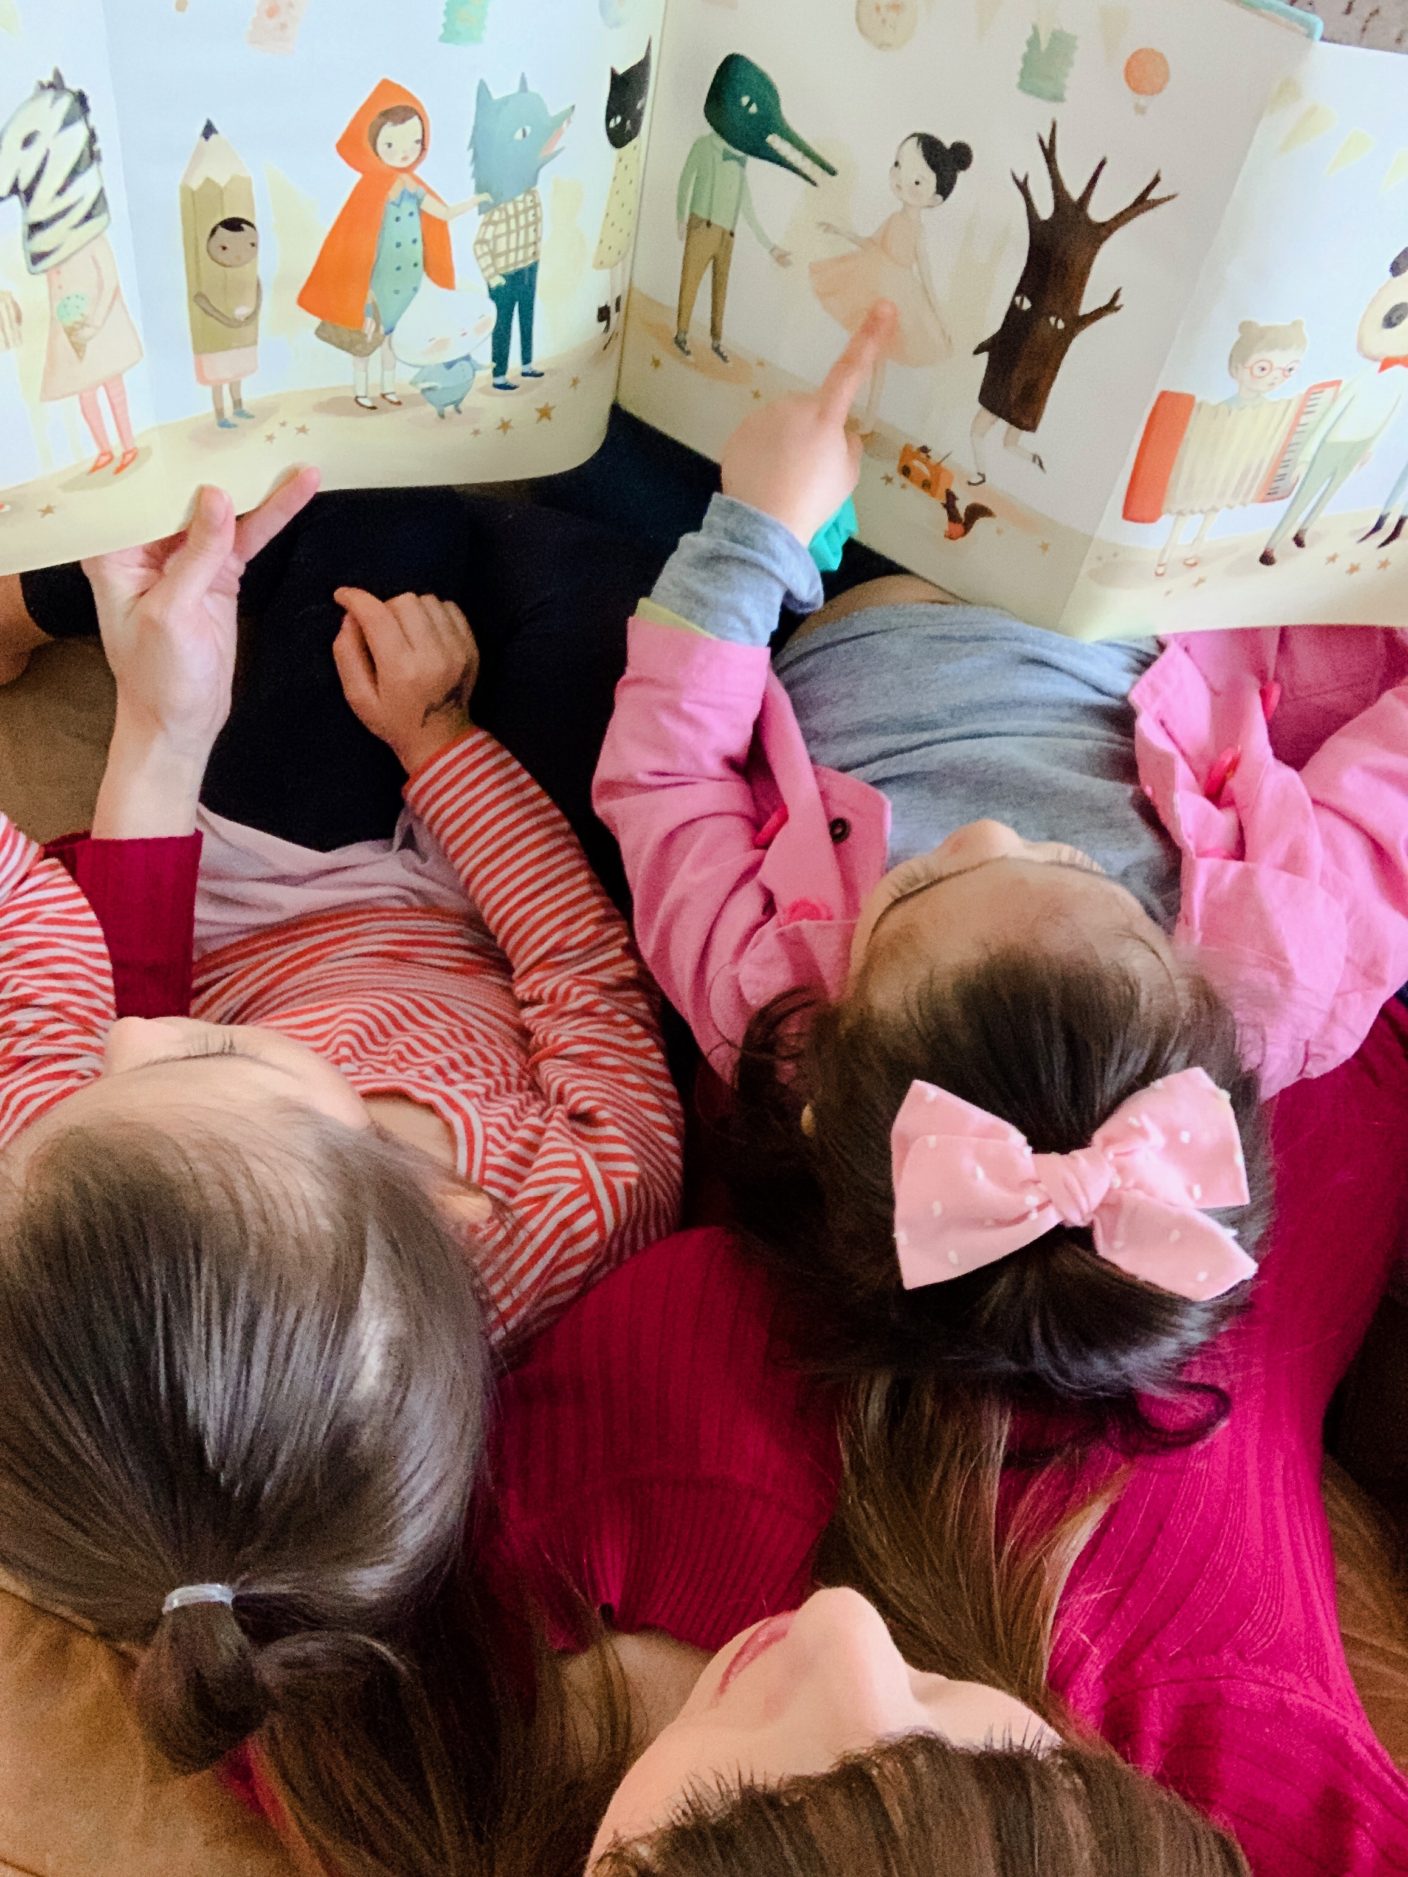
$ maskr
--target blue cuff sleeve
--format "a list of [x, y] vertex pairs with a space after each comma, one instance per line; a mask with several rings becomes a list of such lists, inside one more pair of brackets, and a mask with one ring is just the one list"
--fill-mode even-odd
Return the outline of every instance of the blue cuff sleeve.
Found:
[[767, 646], [777, 628], [782, 607], [802, 614], [817, 610], [824, 598], [819, 572], [808, 550], [780, 523], [743, 502], [715, 494], [700, 532], [684, 537], [651, 593], [652, 601], [713, 637], [754, 646]]

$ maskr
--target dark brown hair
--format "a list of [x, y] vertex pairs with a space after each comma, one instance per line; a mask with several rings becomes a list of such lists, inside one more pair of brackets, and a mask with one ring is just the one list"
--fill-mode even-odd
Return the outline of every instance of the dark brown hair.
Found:
[[[479, 1297], [464, 1248], [440, 1214], [419, 1157], [374, 1132], [359, 1133], [293, 1105], [264, 1128], [192, 1111], [173, 1133], [130, 1121], [77, 1122], [24, 1149], [0, 1191], [0, 1569], [39, 1604], [64, 1613], [136, 1659], [132, 1697], [147, 1740], [179, 1772], [203, 1770], [254, 1736], [315, 1852], [346, 1873], [447, 1869], [467, 1840], [458, 1782], [467, 1775], [410, 1660], [418, 1624], [441, 1620], [434, 1594], [463, 1547], [466, 1506], [483, 1450], [489, 1360]], [[231, 1585], [236, 1604], [206, 1603], [162, 1614], [168, 1592], [201, 1581]]]
[[1239, 1306], [1237, 1296], [1190, 1302], [1134, 1280], [1094, 1254], [1089, 1230], [1058, 1227], [996, 1264], [946, 1283], [905, 1291], [894, 1246], [890, 1133], [912, 1081], [926, 1079], [1018, 1127], [1037, 1153], [1078, 1150], [1122, 1102], [1161, 1076], [1198, 1065], [1231, 1097], [1245, 1153], [1251, 1203], [1221, 1217], [1254, 1257], [1269, 1217], [1269, 1177], [1256, 1078], [1242, 1064], [1233, 1017], [1212, 988], [1194, 972], [1154, 985], [1128, 967], [1015, 948], [994, 954], [955, 976], [918, 983], [899, 1007], [883, 1007], [858, 993], [831, 1007], [790, 993], [756, 1013], [741, 1051], [728, 1155], [735, 1213], [750, 1245], [794, 1299], [796, 1328], [820, 1362], [838, 1374], [900, 1374], [997, 1387], [1018, 1404], [1079, 1403], [1104, 1432], [1165, 1443], [1204, 1433], [1226, 1407], [1217, 1397], [1154, 1422], [1139, 1397], [1175, 1393], [1178, 1370]]
[[883, 1872], [886, 1877], [1100, 1877], [1247, 1877], [1249, 1867], [1234, 1842], [1176, 1797], [1116, 1759], [1065, 1747], [1051, 1752], [961, 1749], [932, 1734], [909, 1734], [847, 1759], [824, 1774], [795, 1778], [775, 1787], [744, 1785], [693, 1793], [670, 1826], [646, 1840], [610, 1850], [592, 1866], [592, 1877], [852, 1877], [859, 1872]]
[[409, 105], [397, 105], [385, 109], [373, 119], [368, 132], [368, 143], [375, 153], [380, 135], [384, 129], [399, 126], [414, 120], [420, 123], [423, 141], [427, 138], [426, 123], [420, 111]]

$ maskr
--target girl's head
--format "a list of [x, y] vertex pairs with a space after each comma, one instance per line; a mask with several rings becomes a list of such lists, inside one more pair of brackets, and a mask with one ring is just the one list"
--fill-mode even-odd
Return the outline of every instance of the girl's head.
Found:
[[972, 165], [972, 151], [966, 143], [956, 142], [951, 145], [928, 133], [920, 132], [910, 136], [900, 145], [892, 165], [890, 182], [892, 191], [901, 202], [927, 208], [951, 196], [959, 175]]
[[1018, 1877], [1241, 1877], [1247, 1868], [1233, 1844], [1182, 1802], [1103, 1751], [1068, 1747], [1030, 1710], [999, 1689], [949, 1680], [908, 1667], [875, 1608], [852, 1591], [829, 1591], [737, 1639], [706, 1668], [684, 1709], [637, 1761], [611, 1801], [589, 1863], [589, 1877], [746, 1877], [784, 1871], [796, 1877], [829, 1877], [882, 1867], [896, 1877], [926, 1877], [948, 1870]]
[[1010, 1400], [1093, 1402], [1105, 1418], [1143, 1424], [1136, 1396], [1168, 1390], [1187, 1357], [1226, 1321], [1238, 1292], [1199, 1302], [1137, 1280], [1095, 1252], [1091, 1229], [1058, 1224], [1004, 1258], [946, 1281], [904, 1289], [897, 1250], [891, 1134], [913, 1083], [930, 1082], [1017, 1129], [1038, 1155], [1077, 1153], [1127, 1100], [1177, 1071], [1198, 1067], [1230, 1097], [1246, 1165], [1249, 1204], [1215, 1215], [1254, 1257], [1267, 1214], [1267, 1178], [1256, 1079], [1242, 1066], [1234, 1020], [1208, 983], [1183, 965], [1132, 896], [1071, 850], [1027, 843], [996, 823], [977, 823], [885, 879], [858, 924], [851, 983], [839, 1003], [808, 1013], [794, 996], [766, 1008], [753, 1021], [741, 1055], [734, 1179], [739, 1216], [760, 1251], [807, 1306], [830, 1362], [844, 1371], [895, 1372], [1000, 1388]]
[[[90, 1629], [132, 1659], [135, 1707], [148, 1740], [180, 1772], [198, 1772], [256, 1734], [277, 1770], [286, 1743], [330, 1740], [320, 1776], [338, 1785], [338, 1707], [389, 1660], [400, 1631], [456, 1553], [483, 1443], [488, 1356], [477, 1292], [462, 1242], [446, 1220], [420, 1158], [358, 1121], [351, 1089], [294, 1045], [192, 1061], [172, 1049], [205, 1026], [117, 1025], [106, 1076], [22, 1135], [0, 1169], [0, 1367], [0, 1571], [37, 1603]], [[235, 1600], [162, 1611], [170, 1592], [200, 1582], [229, 1586]]]
[[424, 120], [416, 109], [408, 105], [397, 105], [381, 112], [373, 120], [368, 133], [371, 148], [379, 159], [390, 168], [400, 170], [414, 168], [424, 154], [427, 139]]
[[1288, 324], [1264, 325], [1254, 321], [1242, 321], [1228, 360], [1228, 370], [1243, 397], [1259, 397], [1282, 388], [1296, 372], [1309, 347], [1304, 321], [1298, 320]]

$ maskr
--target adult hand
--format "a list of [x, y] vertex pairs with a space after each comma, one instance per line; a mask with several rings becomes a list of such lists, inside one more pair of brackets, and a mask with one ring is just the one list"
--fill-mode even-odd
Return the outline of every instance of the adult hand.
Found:
[[306, 505], [318, 488], [318, 472], [306, 469], [293, 475], [257, 509], [237, 522], [229, 497], [217, 489], [201, 489], [189, 529], [158, 542], [84, 563], [95, 595], [103, 644], [118, 687], [115, 723], [93, 821], [94, 835], [109, 839], [184, 835], [193, 829], [200, 788], [211, 747], [228, 714], [236, 643], [236, 604], [243, 567]]
[[817, 392], [787, 396], [754, 412], [739, 427], [725, 448], [722, 466], [723, 491], [776, 518], [807, 546], [853, 492], [858, 482], [863, 445], [846, 428], [851, 406], [874, 370], [892, 334], [897, 316], [893, 304], [881, 301], [873, 308]]
[[126, 732], [203, 761], [228, 716], [236, 643], [236, 606], [245, 565], [305, 507], [318, 488], [319, 472], [307, 468], [294, 473], [256, 509], [238, 521], [228, 494], [209, 486], [200, 490], [188, 529], [148, 545], [101, 556], [83, 563], [94, 592], [103, 645], [117, 685], [117, 724]]
[[479, 650], [466, 617], [458, 606], [431, 596], [402, 595], [385, 603], [359, 588], [341, 588], [333, 596], [346, 614], [332, 650], [347, 701], [362, 723], [393, 750], [410, 775], [470, 727], [469, 703], [479, 672]]

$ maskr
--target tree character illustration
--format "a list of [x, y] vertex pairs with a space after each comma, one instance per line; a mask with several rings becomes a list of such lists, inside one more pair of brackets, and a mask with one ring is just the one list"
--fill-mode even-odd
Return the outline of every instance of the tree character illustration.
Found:
[[477, 197], [450, 207], [420, 179], [419, 168], [429, 149], [429, 118], [421, 102], [398, 84], [383, 79], [361, 106], [336, 145], [338, 154], [361, 177], [324, 243], [313, 269], [298, 296], [298, 304], [319, 320], [318, 338], [353, 357], [355, 403], [367, 411], [379, 408], [371, 393], [371, 359], [379, 355], [380, 398], [393, 407], [403, 403], [395, 391], [396, 360], [391, 338], [425, 278], [447, 288], [455, 285], [449, 223], [476, 205]]
[[791, 159], [779, 145], [789, 146], [817, 171], [835, 176], [835, 168], [792, 129], [782, 112], [779, 89], [766, 72], [741, 54], [726, 56], [715, 72], [703, 109], [709, 131], [694, 143], [683, 167], [677, 193], [677, 220], [684, 251], [674, 344], [684, 357], [690, 357], [689, 328], [704, 275], [712, 269], [711, 338], [713, 352], [726, 364], [730, 360], [724, 344], [724, 322], [736, 231], [740, 215], [778, 266], [790, 265], [792, 256], [767, 236], [754, 209], [746, 172], [749, 158], [770, 162], [816, 186], [817, 178]]
[[1309, 529], [1356, 470], [1370, 461], [1376, 444], [1392, 424], [1408, 393], [1408, 251], [1405, 247], [1390, 264], [1388, 279], [1374, 293], [1362, 314], [1356, 334], [1356, 350], [1370, 368], [1347, 380], [1305, 435], [1299, 457], [1306, 467], [1291, 499], [1260, 557], [1262, 565], [1275, 565], [1276, 552], [1289, 533], [1298, 548], [1307, 546]]
[[1024, 268], [1000, 328], [973, 349], [987, 360], [972, 432], [976, 474], [969, 480], [974, 487], [987, 480], [981, 446], [998, 422], [1007, 424], [1006, 447], [1045, 469], [1040, 455], [1019, 440], [1037, 431], [1056, 380], [1074, 341], [1096, 323], [1119, 312], [1123, 305], [1118, 287], [1102, 305], [1083, 311], [1085, 290], [1097, 257], [1109, 239], [1130, 223], [1176, 198], [1154, 194], [1162, 179], [1159, 173], [1120, 211], [1101, 222], [1089, 210], [1108, 159], [1100, 159], [1078, 197], [1070, 194], [1058, 166], [1056, 126], [1054, 120], [1048, 138], [1038, 140], [1050, 180], [1053, 210], [1044, 218], [1037, 209], [1028, 177], [1012, 175], [1026, 209], [1028, 250]]
[[810, 273], [814, 293], [827, 313], [849, 332], [856, 332], [877, 300], [886, 298], [896, 306], [898, 316], [892, 335], [873, 373], [863, 423], [865, 432], [873, 431], [889, 362], [916, 367], [934, 366], [952, 355], [953, 345], [935, 290], [923, 236], [923, 215], [948, 200], [961, 173], [971, 165], [972, 153], [966, 142], [947, 143], [923, 131], [904, 139], [890, 169], [890, 190], [901, 205], [869, 238], [827, 223], [824, 230], [851, 243], [851, 252], [813, 263]]
[[106, 398], [121, 449], [114, 474], [123, 474], [138, 460], [124, 376], [142, 360], [142, 346], [124, 300], [115, 256], [106, 235], [112, 217], [102, 177], [100, 149], [86, 94], [69, 86], [57, 68], [0, 128], [0, 200], [15, 195], [22, 206], [25, 265], [31, 274], [45, 277], [49, 292], [50, 326], [39, 401], [77, 400], [97, 451], [90, 475], [115, 463], [99, 396]]
[[623, 72], [612, 67], [605, 123], [608, 140], [617, 153], [607, 203], [593, 266], [608, 273], [606, 303], [598, 308], [597, 319], [605, 328], [605, 342], [609, 346], [622, 311], [628, 265], [635, 228], [642, 171], [642, 135], [651, 79], [653, 41], [640, 61]]
[[[189, 315], [197, 381], [211, 390], [216, 424], [223, 429], [235, 429], [235, 419], [252, 419], [243, 402], [243, 384], [257, 370], [259, 325], [262, 300], [252, 178], [228, 141], [207, 120], [181, 184], [181, 210]], [[229, 391], [230, 415], [226, 414], [226, 387]]]
[[497, 99], [480, 80], [471, 146], [476, 186], [487, 206], [475, 243], [475, 253], [497, 311], [492, 347], [494, 389], [510, 393], [519, 387], [509, 376], [514, 324], [517, 318], [522, 379], [540, 379], [545, 374], [534, 366], [534, 332], [538, 278], [543, 238], [543, 207], [537, 184], [544, 168], [560, 153], [563, 136], [574, 115], [575, 106], [553, 115], [523, 74], [518, 90]]

